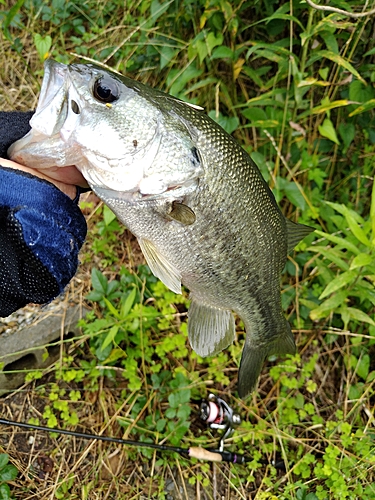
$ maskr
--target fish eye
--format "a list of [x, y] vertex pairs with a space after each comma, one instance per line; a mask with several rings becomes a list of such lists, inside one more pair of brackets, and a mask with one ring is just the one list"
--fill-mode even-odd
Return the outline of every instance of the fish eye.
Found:
[[93, 89], [93, 94], [94, 98], [103, 103], [111, 103], [115, 101], [119, 98], [120, 92], [117, 83], [111, 78], [104, 76], [97, 80], [94, 84]]

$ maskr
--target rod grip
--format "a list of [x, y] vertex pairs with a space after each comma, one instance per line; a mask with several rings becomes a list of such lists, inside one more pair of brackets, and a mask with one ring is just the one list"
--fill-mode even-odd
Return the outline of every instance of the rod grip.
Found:
[[219, 452], [215, 452], [207, 450], [201, 447], [190, 447], [188, 452], [190, 457], [199, 459], [200, 460], [206, 460], [208, 461], [219, 462], [223, 460], [222, 456]]

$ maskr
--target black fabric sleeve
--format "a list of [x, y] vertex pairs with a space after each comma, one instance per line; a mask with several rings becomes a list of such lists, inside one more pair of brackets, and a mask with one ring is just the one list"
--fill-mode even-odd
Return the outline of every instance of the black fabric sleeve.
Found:
[[[22, 171], [2, 167], [0, 159], [0, 317], [4, 317], [31, 302], [41, 304], [49, 302], [61, 293], [74, 275], [78, 265], [78, 254], [86, 235], [86, 222], [77, 204], [77, 200], [73, 201], [66, 195], [49, 182]], [[5, 157], [7, 148], [16, 140], [24, 135], [30, 128], [28, 124], [32, 113], [0, 113], [0, 153]]]
[[35, 111], [25, 112], [15, 112], [0, 112], [0, 157], [4, 158], [8, 158], [7, 151], [11, 144], [25, 135], [31, 129], [29, 122]]

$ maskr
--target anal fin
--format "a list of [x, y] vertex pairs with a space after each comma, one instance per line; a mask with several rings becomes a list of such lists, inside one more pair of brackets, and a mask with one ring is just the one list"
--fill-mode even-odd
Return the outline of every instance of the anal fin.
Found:
[[139, 238], [138, 241], [144, 256], [153, 274], [163, 282], [169, 289], [178, 294], [181, 294], [181, 276], [179, 271], [168, 259], [163, 256], [153, 244], [153, 243], [146, 239]]
[[233, 315], [231, 311], [214, 307], [206, 304], [201, 304], [193, 297], [188, 313], [188, 333], [191, 346], [196, 353], [203, 357], [214, 355], [221, 351], [233, 342], [235, 337], [235, 324]]

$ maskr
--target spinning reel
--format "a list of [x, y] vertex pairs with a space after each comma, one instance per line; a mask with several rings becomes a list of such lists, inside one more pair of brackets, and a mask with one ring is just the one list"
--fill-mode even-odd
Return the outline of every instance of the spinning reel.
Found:
[[241, 424], [241, 419], [225, 401], [219, 397], [211, 393], [208, 397], [208, 400], [202, 400], [200, 407], [200, 418], [212, 429], [222, 431], [219, 441], [218, 451], [224, 451], [224, 441], [233, 433], [235, 428]]

